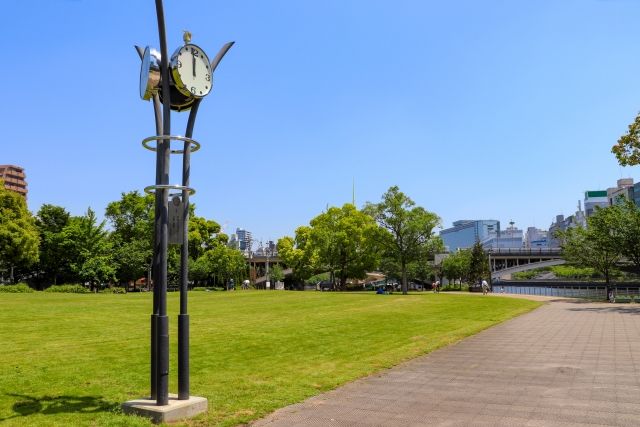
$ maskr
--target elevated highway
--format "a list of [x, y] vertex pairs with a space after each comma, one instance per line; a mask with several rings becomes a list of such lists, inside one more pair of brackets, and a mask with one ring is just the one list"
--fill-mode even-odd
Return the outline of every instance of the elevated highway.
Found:
[[513, 273], [551, 266], [563, 264], [567, 262], [562, 258], [562, 251], [558, 248], [536, 248], [532, 249], [518, 248], [516, 249], [510, 248], [508, 249], [489, 249], [486, 251], [489, 258], [492, 279], [510, 278]]

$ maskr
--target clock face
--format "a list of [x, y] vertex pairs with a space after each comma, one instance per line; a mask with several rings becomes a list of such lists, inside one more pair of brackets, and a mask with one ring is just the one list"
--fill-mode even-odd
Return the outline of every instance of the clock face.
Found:
[[192, 44], [188, 44], [179, 48], [173, 55], [171, 59], [171, 69], [176, 88], [185, 95], [192, 97], [201, 98], [207, 95], [211, 91], [212, 85], [212, 77], [210, 63], [208, 57], [198, 46]]

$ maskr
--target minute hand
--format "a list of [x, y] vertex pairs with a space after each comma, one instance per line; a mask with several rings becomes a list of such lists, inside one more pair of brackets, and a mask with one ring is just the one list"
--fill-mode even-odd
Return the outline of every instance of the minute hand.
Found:
[[196, 77], [196, 60], [195, 56], [192, 56], [192, 67], [193, 77]]

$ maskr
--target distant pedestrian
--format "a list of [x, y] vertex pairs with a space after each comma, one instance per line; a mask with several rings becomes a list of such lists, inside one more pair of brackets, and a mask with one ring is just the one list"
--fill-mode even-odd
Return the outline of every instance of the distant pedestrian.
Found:
[[434, 280], [432, 283], [432, 292], [435, 293], [436, 293], [436, 283]]
[[440, 281], [438, 280], [437, 279], [435, 283], [436, 293], [439, 293], [440, 291]]
[[481, 284], [483, 295], [485, 295], [487, 294], [489, 290], [489, 286], [486, 280], [483, 279]]

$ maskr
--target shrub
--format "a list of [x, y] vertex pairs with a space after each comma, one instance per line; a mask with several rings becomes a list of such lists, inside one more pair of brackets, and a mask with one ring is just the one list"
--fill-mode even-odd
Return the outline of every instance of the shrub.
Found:
[[595, 269], [587, 267], [579, 267], [568, 265], [559, 265], [551, 267], [551, 270], [558, 278], [588, 279], [594, 278], [599, 276], [595, 270]]
[[112, 287], [110, 288], [108, 287], [100, 291], [100, 293], [115, 294], [125, 294], [127, 293], [125, 289], [120, 287]]
[[74, 284], [64, 284], [62, 285], [52, 286], [44, 290], [44, 292], [59, 293], [90, 293], [90, 290], [82, 285]]
[[205, 287], [204, 287], [195, 287], [190, 290], [195, 291], [208, 291], [212, 289]]
[[[466, 284], [458, 285], [460, 284], [447, 284], [449, 285], [442, 286], [440, 290], [445, 292], [450, 291], [468, 291], [469, 286]], [[431, 289], [426, 289], [429, 290]]]
[[0, 293], [29, 293], [36, 292], [31, 288], [25, 283], [16, 283], [18, 284], [8, 285], [0, 285]]
[[345, 287], [345, 290], [348, 291], [364, 291], [365, 289], [363, 285], [362, 284], [348, 283], [347, 283]]

